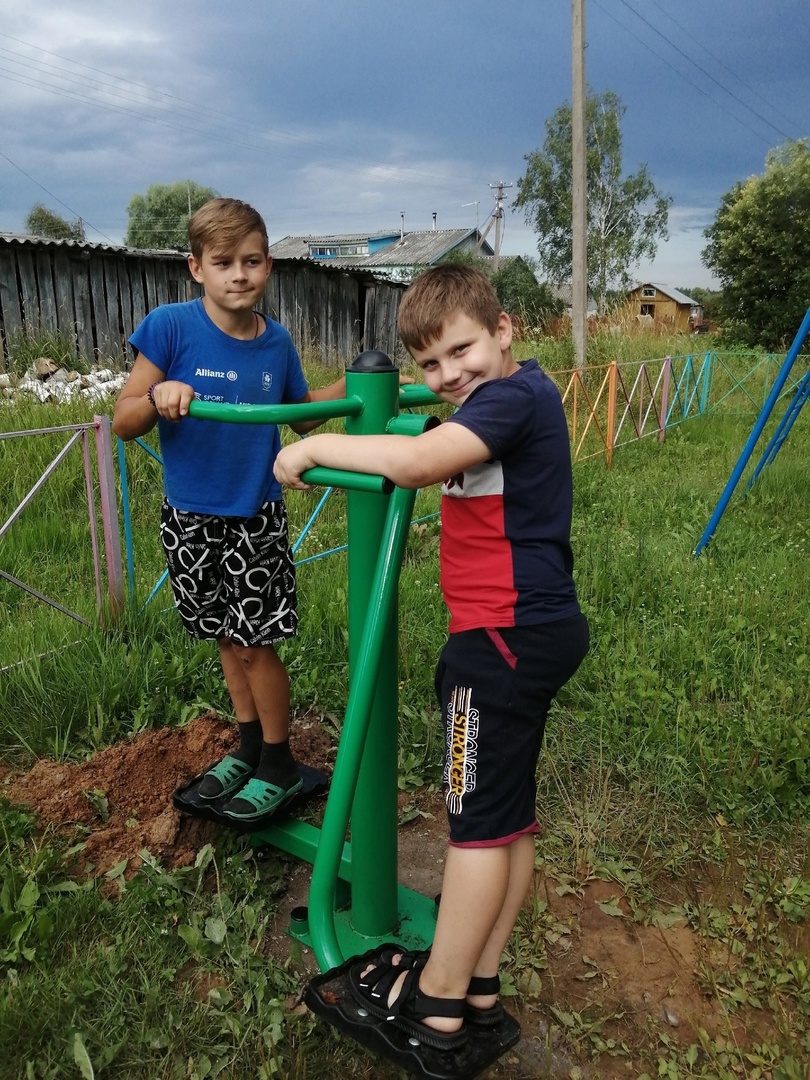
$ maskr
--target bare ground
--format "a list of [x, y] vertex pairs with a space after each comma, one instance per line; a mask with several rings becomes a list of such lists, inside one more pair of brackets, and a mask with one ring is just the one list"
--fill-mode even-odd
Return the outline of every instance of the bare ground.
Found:
[[[698, 1041], [698, 1028], [743, 1046], [756, 1030], [758, 1039], [768, 1035], [769, 1018], [736, 1013], [736, 1020], [726, 1015], [716, 997], [706, 996], [695, 974], [699, 961], [711, 962], [706, 941], [681, 922], [670, 926], [643, 925], [633, 918], [619, 884], [593, 879], [560, 896], [559, 881], [537, 874], [534, 899], [547, 903], [543, 938], [529, 945], [543, 962], [516, 970], [520, 996], [507, 1004], [521, 1022], [523, 1038], [491, 1076], [570, 1076], [572, 1067], [579, 1066], [581, 1076], [616, 1078], [656, 1070], [650, 1054], [660, 1035], [685, 1046]], [[127, 876], [137, 871], [144, 847], [170, 867], [189, 865], [202, 845], [215, 839], [218, 826], [180, 813], [172, 804], [172, 792], [226, 752], [233, 743], [233, 726], [209, 713], [180, 728], [145, 732], [78, 765], [42, 760], [24, 775], [0, 767], [0, 794], [35, 811], [41, 824], [87, 829], [83, 873], [100, 875], [127, 859]], [[406, 797], [420, 812], [399, 831], [399, 872], [402, 883], [430, 897], [440, 891], [446, 836], [441, 796], [429, 791]], [[296, 758], [330, 774], [335, 751], [330, 736], [315, 717], [295, 717], [290, 739]], [[284, 960], [291, 955], [291, 942], [286, 933], [291, 908], [306, 903], [310, 866], [295, 864], [273, 930], [272, 951]], [[567, 1038], [565, 1016], [598, 1018], [600, 1039], [625, 1047], [620, 1053], [595, 1052], [593, 1039], [582, 1041], [582, 1020], [575, 1025], [578, 1035]], [[311, 953], [295, 949], [303, 981], [317, 970]], [[674, 903], [685, 885], [674, 879], [668, 885]]]

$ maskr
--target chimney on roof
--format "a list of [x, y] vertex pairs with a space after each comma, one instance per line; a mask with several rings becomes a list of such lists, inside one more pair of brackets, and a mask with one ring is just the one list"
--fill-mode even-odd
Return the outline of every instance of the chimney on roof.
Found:
[[433, 212], [432, 217], [432, 231], [436, 231], [437, 227], [437, 212]]
[[404, 212], [401, 212], [400, 217], [400, 239], [402, 240], [404, 237], [404, 216], [405, 218]]

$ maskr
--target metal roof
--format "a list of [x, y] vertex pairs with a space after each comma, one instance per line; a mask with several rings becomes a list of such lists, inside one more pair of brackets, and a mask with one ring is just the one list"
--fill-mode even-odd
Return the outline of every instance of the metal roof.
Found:
[[684, 305], [698, 305], [699, 302], [691, 298], [682, 292], [669, 286], [651, 282], [640, 282], [635, 285], [631, 291], [645, 287], [653, 287], [678, 303]]
[[[401, 266], [432, 265], [461, 244], [470, 239], [477, 241], [480, 235], [476, 228], [438, 230], [407, 231], [400, 237], [399, 230], [371, 234], [340, 234], [329, 236], [288, 236], [270, 246], [270, 252], [274, 258], [309, 259], [316, 263], [338, 265], [344, 268], [392, 268]], [[311, 245], [342, 244], [358, 243], [394, 235], [399, 239], [369, 255], [335, 258], [310, 257], [309, 253]], [[493, 250], [485, 240], [481, 252], [485, 257], [494, 254]]]
[[32, 245], [37, 246], [60, 247], [75, 250], [89, 250], [104, 251], [118, 254], [167, 258], [185, 258], [188, 253], [171, 249], [143, 249], [111, 244], [70, 239], [60, 239], [27, 234], [0, 232], [0, 242], [22, 246]]

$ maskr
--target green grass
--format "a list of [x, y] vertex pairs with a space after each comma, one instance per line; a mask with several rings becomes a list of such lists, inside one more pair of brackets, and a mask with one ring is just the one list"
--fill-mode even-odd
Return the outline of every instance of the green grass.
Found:
[[[776, 1018], [769, 1043], [751, 1051], [764, 1065], [708, 1038], [697, 1048], [652, 1042], [647, 1052], [664, 1076], [797, 1078], [809, 1052], [810, 983], [805, 948], [810, 902], [808, 855], [810, 678], [806, 623], [810, 602], [810, 432], [801, 416], [782, 450], [746, 498], [739, 487], [704, 554], [692, 554], [754, 421], [754, 412], [693, 420], [669, 432], [663, 445], [650, 440], [620, 448], [609, 471], [601, 458], [575, 465], [574, 547], [578, 588], [592, 631], [592, 652], [553, 708], [539, 780], [541, 826], [538, 866], [571, 889], [596, 876], [617, 882], [639, 923], [658, 917], [662, 888], [681, 889], [676, 911], [708, 941], [733, 952], [735, 963], [720, 986], [716, 970], [700, 969], [706, 992], [731, 1010], [759, 1006]], [[94, 1075], [120, 1078], [382, 1076], [352, 1044], [288, 1009], [298, 979], [267, 956], [265, 929], [287, 874], [283, 858], [249, 862], [228, 835], [200, 853], [197, 866], [166, 872], [149, 859], [116, 900], [108, 882], [73, 882], [67, 841], [39, 831], [23, 812], [5, 805], [0, 813], [0, 1045], [16, 1047], [13, 1062], [0, 1062], [0, 1077], [62, 1078]], [[0, 581], [0, 668], [0, 758], [22, 767], [42, 756], [76, 760], [144, 728], [178, 724], [209, 707], [229, 711], [213, 646], [190, 642], [171, 613], [168, 587], [143, 611], [140, 606], [164, 568], [157, 539], [160, 469], [145, 453], [127, 449], [136, 561], [136, 598], [119, 621], [87, 630]], [[401, 783], [410, 788], [439, 779], [441, 738], [432, 689], [433, 666], [447, 626], [437, 582], [438, 523], [431, 516], [410, 532], [400, 586]], [[51, 480], [46, 498], [34, 500], [0, 544], [0, 566], [38, 587], [46, 585], [93, 622], [94, 594], [88, 557], [82, 468], [79, 454]], [[301, 636], [285, 647], [296, 706], [317, 708], [339, 725], [346, 705], [346, 555], [337, 554], [305, 564], [299, 570]], [[0, 442], [2, 507], [15, 507], [59, 446], [61, 435]], [[510, 948], [508, 978], [522, 1002], [532, 1005], [543, 945], [555, 931], [541, 905], [526, 911]], [[299, 560], [345, 543], [344, 496], [335, 492], [298, 553]], [[90, 419], [91, 409], [39, 407], [0, 414], [5, 430]], [[735, 877], [735, 903], [684, 898], [694, 874], [716, 868]], [[600, 1061], [600, 1027], [583, 1015], [564, 1028], [566, 1042], [581, 1062]], [[288, 495], [292, 538], [297, 537], [321, 492]], [[439, 505], [436, 489], [419, 494], [417, 516], [432, 515]], [[742, 922], [758, 931], [741, 937]]]

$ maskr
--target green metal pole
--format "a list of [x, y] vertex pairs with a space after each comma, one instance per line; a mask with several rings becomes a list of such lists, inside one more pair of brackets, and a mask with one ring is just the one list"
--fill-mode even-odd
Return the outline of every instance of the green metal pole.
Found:
[[[416, 492], [397, 488], [391, 498], [378, 557], [372, 561], [371, 606], [355, 640], [357, 677], [353, 681], [311, 879], [308, 915], [310, 942], [322, 972], [340, 965], [347, 956], [367, 949], [358, 938], [368, 936], [368, 930], [358, 931], [355, 890], [359, 885], [361, 901], [369, 903], [374, 896], [387, 895], [389, 887], [387, 876], [396, 879], [396, 775], [390, 792], [375, 791], [375, 814], [393, 793], [393, 837], [389, 827], [381, 837], [357, 829], [358, 802], [355, 796], [351, 846], [352, 924], [353, 935], [348, 950], [342, 948], [335, 918], [336, 885], [344, 852], [344, 839], [360, 774], [368, 766], [370, 750], [369, 730], [374, 720], [374, 700], [376, 677], [390, 648], [391, 612], [396, 609], [399, 574]], [[392, 921], [380, 931], [378, 938], [390, 937], [398, 918], [395, 889], [394, 910], [387, 912]], [[382, 717], [396, 744], [397, 716]], [[361, 853], [358, 849], [371, 842], [390, 845]], [[424, 947], [426, 941], [419, 941], [417, 947]]]
[[[378, 671], [361, 669], [359, 650], [371, 598], [372, 578], [388, 508], [388, 498], [351, 490], [347, 495], [348, 539], [349, 676], [352, 688], [359, 679], [376, 679], [376, 692], [351, 816], [352, 862], [351, 924], [357, 933], [371, 938], [391, 933], [397, 924], [397, 737], [398, 726], [397, 601], [394, 595], [383, 636], [388, 646], [381, 650]], [[360, 415], [346, 419], [346, 433], [355, 435], [384, 434], [390, 420], [398, 414], [399, 372], [383, 352], [367, 351], [358, 356], [346, 373], [346, 398], [360, 397], [365, 405]]]

